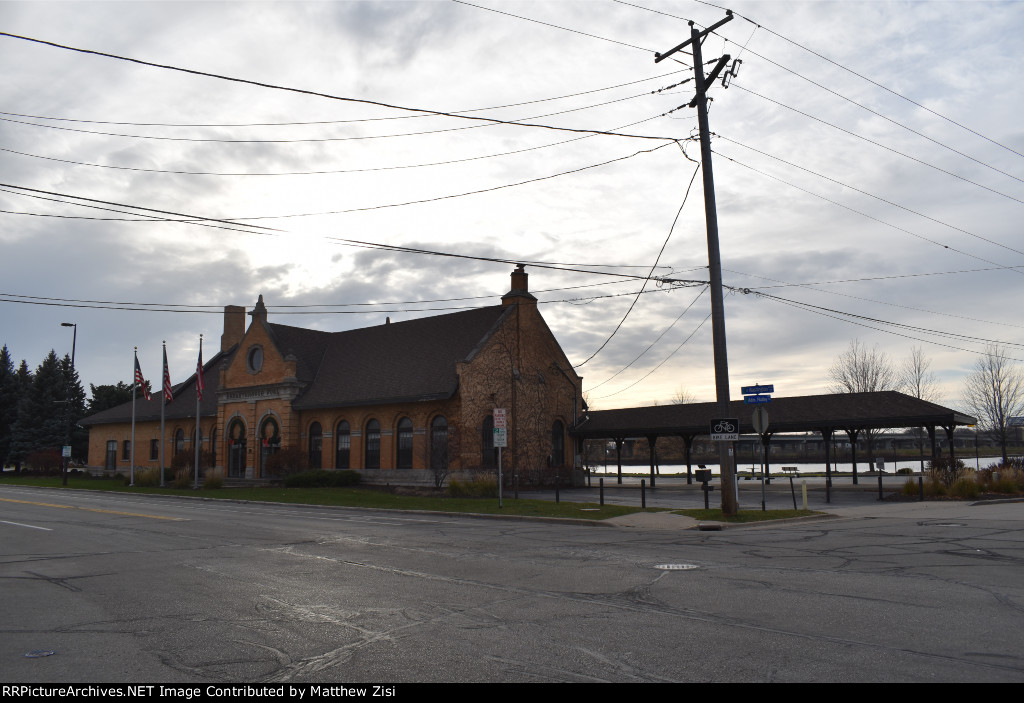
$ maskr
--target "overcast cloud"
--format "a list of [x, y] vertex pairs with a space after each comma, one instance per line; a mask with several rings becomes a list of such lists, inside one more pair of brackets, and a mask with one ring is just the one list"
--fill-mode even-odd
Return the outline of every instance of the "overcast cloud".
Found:
[[[331, 237], [646, 276], [659, 253], [695, 167], [672, 142], [482, 123], [304, 95], [89, 55], [0, 36], [0, 182], [63, 196], [0, 189], [0, 343], [34, 368], [50, 349], [69, 353], [72, 338], [59, 322], [78, 323], [77, 365], [85, 385], [130, 380], [133, 346], [148, 377], [158, 379], [161, 340], [167, 340], [173, 380], [182, 381], [194, 367], [200, 333], [208, 358], [219, 345], [222, 305], [252, 305], [263, 293], [272, 321], [335, 331], [493, 303], [508, 289], [510, 265], [353, 248]], [[710, 112], [724, 280], [737, 291], [725, 297], [732, 396], [752, 382], [775, 383], [777, 396], [826, 392], [828, 367], [855, 337], [900, 361], [917, 344], [931, 357], [947, 402], [958, 406], [960, 382], [989, 339], [1004, 342], [1011, 356], [1024, 359], [1019, 308], [1024, 285], [1024, 152], [1021, 3], [736, 2], [737, 17], [704, 42], [705, 61], [729, 53], [743, 62], [729, 90], [716, 83]], [[258, 82], [403, 106], [563, 127], [686, 140], [696, 133], [696, 111], [683, 106], [693, 97], [691, 84], [661, 90], [692, 75], [681, 62], [652, 60], [690, 35], [686, 17], [705, 27], [725, 16], [721, 9], [699, 2], [457, 2], [215, 3], [0, 2], [3, 31], [69, 46]], [[702, 400], [715, 398], [707, 292], [631, 368], [621, 371], [674, 322], [702, 289], [651, 283], [614, 339], [579, 370], [596, 408], [668, 402], [683, 385]], [[640, 281], [527, 266], [544, 315], [573, 363], [582, 363], [606, 340], [629, 306]], [[702, 183], [699, 173], [655, 274], [706, 281], [707, 255]], [[195, 224], [74, 218], [146, 218], [70, 203], [68, 195], [247, 224], [230, 229]], [[26, 304], [26, 297], [212, 307], [177, 313]], [[758, 292], [882, 322], [796, 307]], [[864, 76], [859, 77], [791, 43], [805, 46]], [[682, 141], [692, 159], [700, 155], [697, 143]]]

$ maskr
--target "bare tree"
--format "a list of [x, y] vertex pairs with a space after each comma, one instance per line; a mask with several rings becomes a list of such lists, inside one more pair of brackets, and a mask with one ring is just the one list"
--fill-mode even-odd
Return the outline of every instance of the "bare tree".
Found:
[[919, 399], [935, 403], [940, 397], [940, 386], [935, 374], [929, 370], [931, 365], [931, 359], [925, 356], [921, 347], [912, 347], [908, 358], [906, 358], [898, 370], [898, 382], [899, 390]]
[[[870, 350], [857, 339], [853, 339], [846, 351], [839, 355], [829, 370], [829, 376], [831, 380], [830, 393], [858, 393], [896, 390], [899, 384], [898, 375], [888, 355], [878, 349], [877, 345]], [[878, 430], [864, 429], [864, 435], [867, 445], [869, 465], [874, 459], [873, 435]]]
[[1009, 421], [1011, 417], [1024, 414], [1024, 371], [1007, 359], [1002, 348], [996, 344], [990, 344], [983, 355], [975, 363], [975, 371], [966, 378], [962, 394], [963, 401], [983, 426], [1000, 444], [1003, 464], [1008, 462], [1007, 446], [1009, 435]]
[[853, 339], [847, 350], [838, 356], [828, 372], [831, 382], [830, 393], [855, 393], [894, 390], [899, 386], [898, 375], [888, 355], [878, 350], [877, 345], [870, 350], [857, 339]]
[[[910, 355], [903, 362], [898, 371], [899, 387], [901, 391], [919, 399], [935, 403], [940, 397], [940, 388], [937, 378], [934, 373], [930, 371], [931, 359], [925, 356], [921, 347], [911, 347]], [[921, 426], [908, 431], [916, 434], [918, 445], [921, 449], [921, 468], [924, 469], [924, 431]]]
[[672, 397], [672, 404], [691, 404], [697, 402], [697, 397], [684, 386], [681, 386]]

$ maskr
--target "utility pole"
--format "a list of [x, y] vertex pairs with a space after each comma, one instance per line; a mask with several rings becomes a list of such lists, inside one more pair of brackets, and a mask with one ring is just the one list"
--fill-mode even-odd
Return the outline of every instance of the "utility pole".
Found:
[[[706, 91], [714, 82], [731, 57], [727, 54], [720, 59], [708, 77], [704, 77], [701, 41], [706, 35], [733, 19], [732, 10], [727, 10], [727, 17], [700, 32], [690, 21], [691, 38], [665, 53], [654, 55], [656, 64], [692, 43], [696, 95], [688, 106], [697, 108], [700, 134], [702, 173], [705, 203], [711, 300], [716, 395], [719, 417], [726, 418], [730, 416], [730, 397], [719, 239], [708, 120]], [[730, 442], [718, 442], [721, 479], [722, 509], [725, 516], [735, 515], [738, 511], [734, 457], [729, 454]]]

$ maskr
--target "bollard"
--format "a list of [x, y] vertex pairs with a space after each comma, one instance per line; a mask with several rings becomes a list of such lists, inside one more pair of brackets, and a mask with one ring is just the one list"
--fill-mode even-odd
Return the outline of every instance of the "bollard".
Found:
[[919, 476], [919, 500], [924, 502], [923, 476]]
[[604, 487], [603, 476], [599, 480], [599, 485], [600, 505], [603, 506], [604, 504]]
[[646, 509], [646, 488], [645, 481], [643, 478], [641, 481], [641, 507]]
[[879, 473], [878, 478], [878, 500], [881, 501], [883, 500], [883, 488], [882, 475], [883, 474]]
[[795, 489], [793, 481], [793, 477], [791, 473], [788, 478], [790, 483], [791, 488], [791, 492], [793, 504], [793, 509], [797, 511], [797, 503], [795, 495]]
[[559, 477], [557, 473], [555, 476], [555, 501], [557, 505], [560, 501], [559, 488]]
[[518, 472], [514, 476], [513, 485], [514, 483], [514, 497], [517, 501], [519, 499], [518, 488]]
[[[802, 480], [802, 500], [803, 510], [807, 510], [808, 508], [807, 485], [806, 480]], [[827, 493], [827, 487], [826, 489], [826, 495]]]

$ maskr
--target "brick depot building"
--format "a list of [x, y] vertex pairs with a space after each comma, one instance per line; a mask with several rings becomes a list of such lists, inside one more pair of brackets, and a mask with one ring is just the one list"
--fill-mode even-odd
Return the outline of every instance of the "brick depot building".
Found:
[[[311, 468], [361, 469], [368, 478], [413, 477], [424, 470], [459, 471], [495, 468], [492, 409], [507, 409], [509, 446], [502, 453], [503, 470], [519, 472], [520, 480], [530, 483], [573, 463], [574, 451], [569, 435], [583, 409], [581, 382], [537, 308], [537, 300], [528, 290], [528, 275], [520, 264], [511, 274], [511, 288], [499, 305], [342, 332], [325, 332], [269, 322], [262, 296], [250, 313], [248, 330], [243, 306], [225, 306], [221, 349], [204, 365], [204, 396], [200, 406], [200, 449], [213, 455], [213, 463], [231, 478], [271, 478], [267, 458], [283, 448], [301, 448]], [[131, 402], [86, 418], [81, 424], [90, 428], [89, 467], [126, 472], [130, 465]], [[165, 407], [165, 466], [177, 452], [195, 452], [195, 375], [173, 389], [174, 400]], [[152, 400], [136, 399], [135, 466], [145, 468], [160, 466], [160, 393], [153, 393]]]

